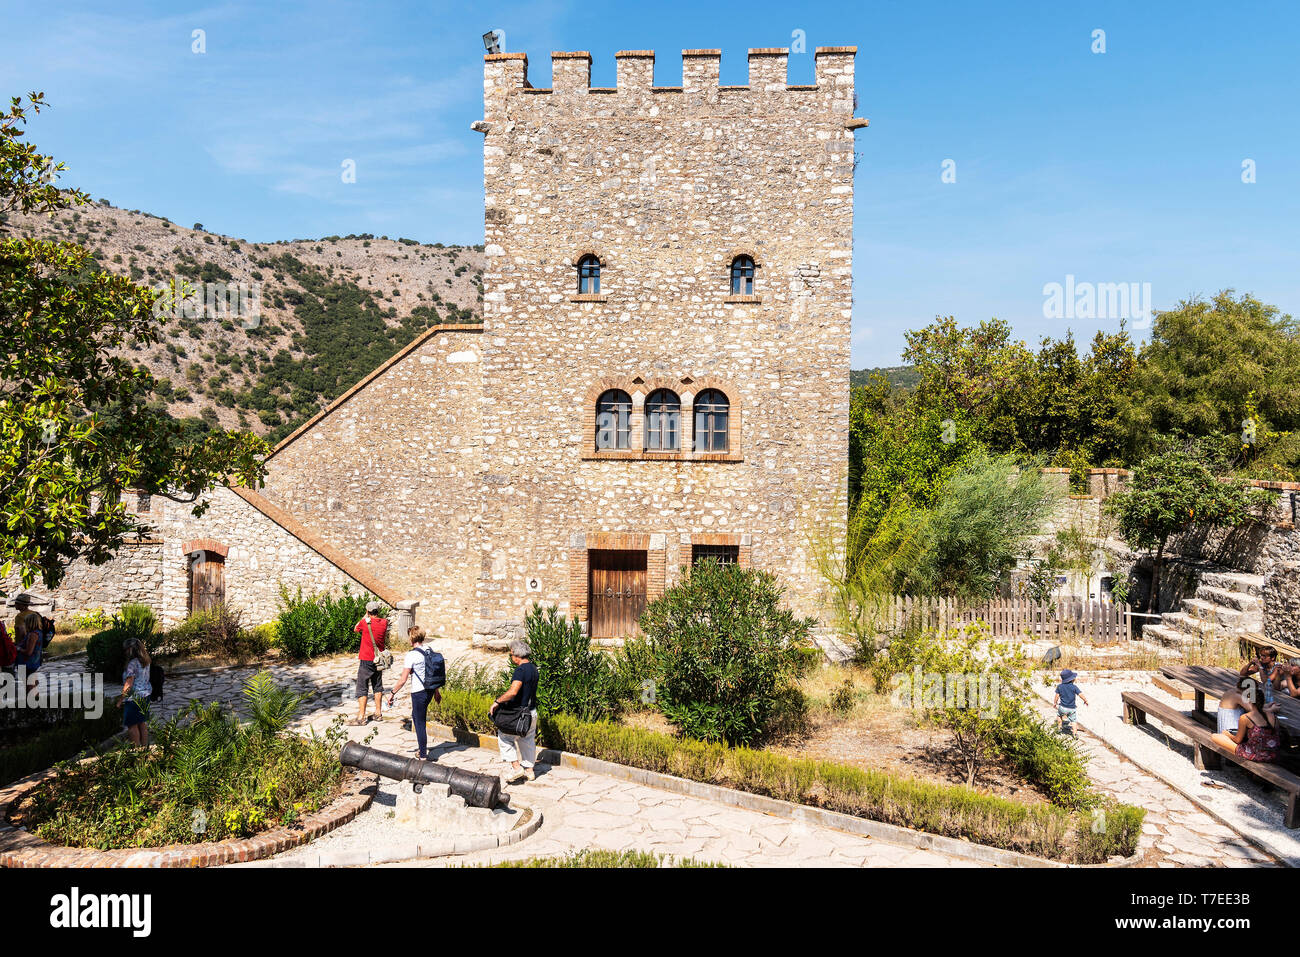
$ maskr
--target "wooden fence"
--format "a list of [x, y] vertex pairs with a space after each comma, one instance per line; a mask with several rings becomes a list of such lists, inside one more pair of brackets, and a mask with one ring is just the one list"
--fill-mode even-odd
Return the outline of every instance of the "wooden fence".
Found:
[[1030, 637], [1055, 641], [1085, 641], [1096, 645], [1130, 640], [1132, 636], [1131, 607], [1127, 604], [1094, 599], [1063, 597], [1050, 604], [1041, 604], [1025, 599], [994, 599], [979, 605], [962, 605], [950, 599], [893, 596], [882, 610], [880, 629], [887, 632], [901, 631], [908, 625], [944, 632], [979, 620], [987, 623], [994, 638]]

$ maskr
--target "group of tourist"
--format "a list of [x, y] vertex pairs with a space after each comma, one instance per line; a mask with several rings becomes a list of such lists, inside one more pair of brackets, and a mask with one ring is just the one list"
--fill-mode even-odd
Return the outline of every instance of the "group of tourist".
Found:
[[[47, 650], [56, 633], [55, 620], [32, 610], [33, 600], [30, 595], [20, 594], [12, 602], [17, 610], [12, 623], [12, 631], [5, 621], [0, 620], [0, 671], [15, 677], [21, 667], [24, 671], [29, 691], [34, 687]], [[144, 643], [137, 639], [128, 639], [123, 648], [126, 661], [123, 673], [123, 691], [116, 701], [117, 706], [123, 709], [123, 727], [133, 745], [148, 745], [148, 700], [152, 693], [150, 657]]]
[[1281, 664], [1276, 648], [1266, 647], [1240, 669], [1236, 690], [1227, 693], [1220, 699], [1216, 716], [1217, 730], [1211, 737], [1216, 744], [1248, 760], [1275, 763], [1284, 749], [1285, 733], [1277, 723], [1280, 706], [1275, 698], [1279, 694], [1300, 699], [1300, 659]]
[[55, 624], [52, 618], [43, 616], [32, 609], [33, 600], [29, 595], [21, 594], [14, 599], [16, 612], [13, 622], [12, 638], [4, 622], [0, 620], [0, 669], [11, 675], [15, 675], [19, 667], [24, 668], [29, 689], [35, 682], [35, 677], [41, 666], [45, 650], [53, 639], [55, 632]]
[[[507, 766], [502, 776], [507, 784], [534, 780], [536, 751], [538, 669], [531, 661], [531, 649], [525, 641], [515, 640], [508, 649], [513, 669], [509, 686], [491, 705], [489, 713], [497, 729], [501, 758]], [[412, 649], [404, 656], [400, 678], [387, 696], [387, 706], [392, 709], [396, 694], [410, 683], [411, 717], [420, 760], [428, 760], [427, 717], [430, 702], [441, 703], [441, 690], [447, 680], [444, 657], [429, 646], [424, 630], [414, 625], [406, 634]], [[378, 602], [370, 602], [354, 629], [360, 636], [355, 694], [357, 702], [357, 715], [347, 723], [353, 727], [367, 724], [367, 706], [373, 696], [374, 720], [384, 721], [384, 700], [383, 673], [394, 664], [393, 654], [387, 649], [389, 622], [381, 616]]]

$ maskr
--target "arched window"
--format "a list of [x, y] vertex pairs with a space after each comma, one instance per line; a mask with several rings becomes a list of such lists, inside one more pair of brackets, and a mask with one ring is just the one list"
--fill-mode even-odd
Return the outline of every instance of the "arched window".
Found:
[[645, 449], [653, 451], [676, 451], [680, 449], [680, 399], [673, 391], [661, 389], [651, 393], [645, 404]]
[[731, 295], [753, 295], [754, 289], [755, 264], [752, 258], [745, 255], [734, 257], [731, 266]]
[[616, 389], [603, 392], [597, 401], [596, 414], [596, 449], [601, 450], [626, 450], [630, 448], [630, 415], [632, 407], [631, 397], [624, 391]]
[[694, 451], [699, 452], [728, 452], [728, 434], [729, 402], [725, 394], [716, 389], [706, 389], [697, 396], [694, 403]]
[[578, 265], [578, 294], [600, 294], [600, 272], [601, 264], [596, 256], [588, 254], [580, 259]]

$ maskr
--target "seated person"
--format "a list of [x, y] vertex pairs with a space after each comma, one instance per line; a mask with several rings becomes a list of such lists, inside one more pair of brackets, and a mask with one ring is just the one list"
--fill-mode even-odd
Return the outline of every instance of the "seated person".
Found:
[[1277, 660], [1278, 651], [1272, 647], [1266, 646], [1261, 648], [1256, 656], [1241, 668], [1239, 675], [1244, 678], [1258, 673], [1261, 688], [1264, 697], [1262, 703], [1266, 704], [1272, 702], [1275, 690], [1281, 688], [1282, 667]]
[[1300, 698], [1300, 659], [1293, 658], [1280, 668], [1280, 679], [1279, 690], [1293, 698]]
[[[1242, 709], [1236, 732], [1231, 734], [1219, 730], [1210, 737], [1219, 746], [1249, 760], [1264, 762], [1276, 762], [1281, 746], [1281, 736], [1277, 724], [1277, 713], [1280, 707], [1275, 703], [1264, 703], [1261, 683], [1253, 678], [1246, 677], [1239, 680], [1236, 697], [1240, 702]], [[1220, 709], [1224, 706], [1221, 700]]]

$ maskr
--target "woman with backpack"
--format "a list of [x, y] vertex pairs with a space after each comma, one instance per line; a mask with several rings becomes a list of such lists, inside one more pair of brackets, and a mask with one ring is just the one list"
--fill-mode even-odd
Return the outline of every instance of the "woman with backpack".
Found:
[[417, 740], [419, 758], [427, 761], [427, 711], [430, 700], [441, 702], [440, 688], [445, 684], [445, 663], [442, 655], [425, 645], [425, 632], [417, 626], [412, 626], [407, 635], [413, 649], [404, 657], [404, 669], [399, 681], [389, 694], [388, 705], [392, 709], [395, 695], [411, 680], [412, 721]]
[[117, 700], [118, 705], [123, 708], [123, 723], [133, 745], [148, 746], [149, 740], [148, 723], [148, 699], [152, 692], [150, 677], [150, 656], [143, 643], [137, 638], [128, 638], [122, 648], [127, 659], [123, 674], [123, 688], [121, 696]]

